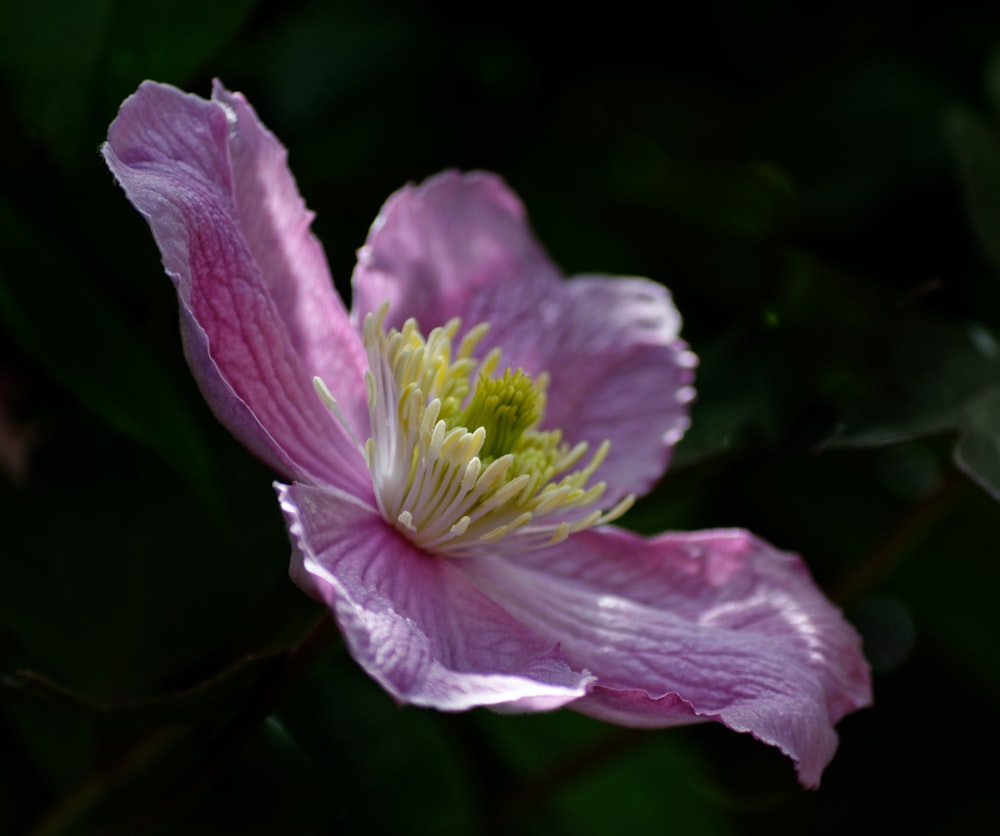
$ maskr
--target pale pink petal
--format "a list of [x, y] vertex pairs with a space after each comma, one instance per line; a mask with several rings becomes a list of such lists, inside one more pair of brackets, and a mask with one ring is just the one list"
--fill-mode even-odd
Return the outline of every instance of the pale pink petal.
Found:
[[103, 155], [132, 203], [147, 219], [162, 253], [164, 267], [177, 288], [186, 355], [198, 383], [219, 419], [249, 448], [283, 474], [339, 486], [357, 493], [371, 492], [369, 476], [354, 442], [317, 396], [311, 379], [322, 374], [336, 394], [349, 395], [348, 419], [357, 421], [363, 404], [361, 349], [331, 285], [324, 261], [308, 231], [309, 218], [284, 163], [283, 152], [245, 103], [218, 88], [215, 94], [225, 101], [207, 101], [165, 85], [146, 82], [125, 102], [110, 129]]
[[359, 434], [368, 432], [368, 417], [363, 372], [368, 365], [361, 343], [350, 335], [352, 327], [341, 299], [335, 289], [323, 248], [309, 228], [315, 215], [307, 209], [287, 163], [287, 150], [264, 125], [241, 93], [232, 93], [215, 80], [212, 98], [231, 111], [229, 149], [234, 181], [234, 191], [243, 235], [291, 338], [295, 351], [312, 374], [322, 377]]
[[452, 712], [486, 704], [524, 712], [556, 708], [583, 695], [592, 677], [569, 668], [556, 642], [538, 636], [483, 595], [456, 569], [456, 562], [417, 551], [382, 520], [374, 509], [347, 495], [302, 484], [276, 485], [293, 544], [292, 577], [310, 594], [326, 602], [334, 612], [351, 653], [361, 666], [397, 700]]
[[695, 358], [678, 336], [680, 319], [665, 288], [645, 279], [593, 277], [564, 280], [534, 238], [521, 203], [499, 178], [489, 174], [445, 172], [418, 186], [409, 186], [390, 197], [372, 228], [354, 272], [354, 320], [390, 300], [389, 322], [398, 326], [405, 318], [415, 317], [425, 332], [457, 316], [468, 326], [487, 321], [491, 324], [481, 350], [499, 346], [503, 352], [502, 366], [520, 367], [531, 374], [550, 373], [546, 428], [560, 428], [570, 443], [611, 441], [611, 453], [596, 478], [609, 485], [603, 502], [610, 505], [626, 492], [644, 493], [666, 468], [671, 450], [687, 428]]
[[695, 357], [679, 337], [680, 318], [665, 287], [639, 278], [576, 277], [562, 284], [536, 318], [534, 335], [520, 334], [519, 341], [534, 355], [520, 362], [550, 372], [545, 428], [561, 429], [570, 444], [585, 440], [593, 446], [609, 439], [611, 451], [595, 478], [608, 484], [602, 503], [608, 506], [627, 493], [644, 494], [666, 470], [671, 452], [689, 426], [688, 409], [692, 400]]
[[448, 170], [417, 186], [407, 185], [389, 197], [372, 226], [365, 246], [360, 250], [353, 278], [354, 292], [352, 316], [357, 323], [387, 300], [391, 303], [386, 323], [397, 328], [407, 319], [415, 317], [424, 333], [458, 315], [468, 328], [488, 318], [495, 334], [505, 332], [508, 323], [532, 316], [533, 309], [559, 281], [559, 273], [530, 233], [523, 205], [498, 176], [482, 172], [463, 174]]
[[560, 646], [572, 667], [589, 670], [598, 678], [587, 696], [571, 706], [593, 716], [629, 726], [656, 727], [712, 719], [777, 747], [795, 761], [802, 784], [816, 785], [837, 744], [833, 725], [843, 714], [871, 703], [870, 680], [856, 633], [817, 589], [798, 557], [778, 551], [742, 530], [663, 535], [651, 540], [611, 528], [579, 534], [557, 547], [509, 560], [487, 559], [461, 562], [461, 570], [510, 614]]

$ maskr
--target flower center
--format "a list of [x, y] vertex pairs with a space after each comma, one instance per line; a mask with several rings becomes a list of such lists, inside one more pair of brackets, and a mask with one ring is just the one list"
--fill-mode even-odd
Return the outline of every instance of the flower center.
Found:
[[[473, 328], [454, 346], [461, 320], [454, 319], [423, 338], [414, 319], [406, 320], [401, 330], [383, 328], [389, 304], [385, 302], [376, 313], [365, 315], [363, 338], [370, 368], [366, 374], [371, 434], [364, 447], [381, 514], [405, 536], [426, 551], [453, 556], [474, 556], [481, 553], [517, 552], [558, 543], [572, 533], [617, 519], [634, 503], [634, 495], [627, 496], [608, 511], [588, 510], [604, 493], [605, 483], [587, 484], [606, 456], [611, 443], [603, 441], [585, 465], [574, 470], [587, 453], [588, 444], [567, 445], [560, 432], [537, 429], [544, 416], [548, 374], [533, 378], [520, 369], [494, 374], [501, 357], [497, 348], [478, 361], [472, 355], [488, 329], [486, 322]], [[316, 386], [331, 407], [337, 408], [319, 379]]]

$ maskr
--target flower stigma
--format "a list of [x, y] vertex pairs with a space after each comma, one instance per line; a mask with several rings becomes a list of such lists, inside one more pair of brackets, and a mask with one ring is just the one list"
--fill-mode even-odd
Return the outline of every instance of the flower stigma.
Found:
[[[608, 511], [590, 510], [604, 493], [605, 483], [587, 484], [607, 456], [610, 441], [602, 442], [585, 465], [579, 466], [590, 448], [584, 441], [570, 447], [558, 430], [538, 430], [545, 413], [548, 374], [532, 377], [519, 368], [495, 374], [502, 354], [495, 347], [479, 361], [472, 355], [489, 328], [487, 322], [474, 326], [454, 345], [461, 323], [456, 317], [424, 338], [414, 318], [406, 321], [400, 330], [384, 328], [388, 302], [363, 319], [363, 340], [369, 364], [366, 380], [371, 436], [363, 446], [381, 515], [408, 539], [425, 551], [456, 557], [542, 548], [566, 539], [570, 534], [617, 519], [634, 504], [635, 495], [627, 495]], [[343, 423], [339, 408], [321, 379], [315, 378], [316, 390]]]

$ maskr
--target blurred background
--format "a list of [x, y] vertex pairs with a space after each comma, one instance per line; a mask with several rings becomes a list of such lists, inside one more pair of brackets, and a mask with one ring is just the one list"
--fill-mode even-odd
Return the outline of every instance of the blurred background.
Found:
[[[0, 834], [628, 833], [721, 836], [967, 832], [999, 825], [1000, 614], [1000, 14], [992, 4], [951, 5], [925, 17], [900, 0], [847, 0], [827, 7], [776, 0], [663, 5], [659, 19], [638, 4], [576, 5], [235, 0], [128, 3], [117, 0], [0, 1]], [[320, 611], [287, 581], [288, 544], [267, 471], [215, 424], [182, 361], [174, 295], [146, 226], [114, 183], [97, 151], [122, 99], [147, 77], [208, 96], [212, 77], [244, 93], [285, 146], [341, 290], [346, 296], [355, 252], [383, 201], [395, 188], [450, 166], [498, 171], [524, 199], [538, 235], [565, 271], [647, 275], [671, 288], [685, 320], [684, 335], [701, 359], [692, 428], [665, 479], [623, 522], [643, 532], [741, 525], [805, 557], [820, 584], [860, 630], [875, 674], [876, 706], [842, 721], [840, 749], [817, 792], [799, 789], [790, 763], [773, 750], [713, 725], [638, 734], [562, 711], [546, 716], [448, 715], [395, 706], [337, 645], [308, 634]]]

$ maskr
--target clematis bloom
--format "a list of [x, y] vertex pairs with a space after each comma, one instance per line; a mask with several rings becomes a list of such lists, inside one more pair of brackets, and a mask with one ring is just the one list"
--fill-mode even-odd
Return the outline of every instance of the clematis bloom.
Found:
[[331, 607], [353, 658], [397, 700], [452, 712], [484, 705], [510, 712], [569, 707], [594, 717], [641, 728], [714, 720], [776, 746], [794, 760], [802, 783], [815, 786], [836, 748], [835, 721], [871, 701], [869, 675], [855, 633], [813, 583], [801, 561], [738, 529], [641, 537], [609, 524], [660, 477], [686, 427], [695, 358], [678, 335], [680, 319], [666, 290], [645, 279], [590, 276], [564, 280], [534, 238], [519, 199], [495, 175], [446, 172], [389, 197], [358, 256], [350, 314], [339, 298], [281, 147], [244, 98], [216, 84], [211, 101], [148, 81], [124, 102], [110, 129], [103, 156], [131, 202], [147, 218], [177, 292], [185, 354], [206, 399], [224, 425], [287, 481], [275, 484], [292, 543], [292, 577], [307, 593]]

